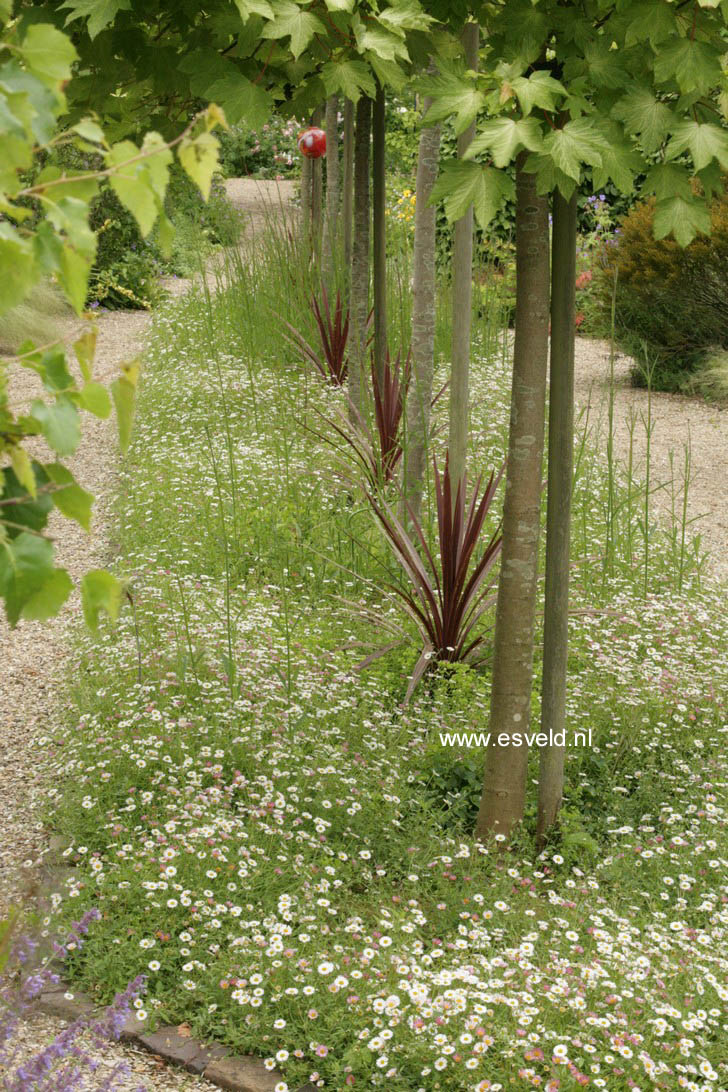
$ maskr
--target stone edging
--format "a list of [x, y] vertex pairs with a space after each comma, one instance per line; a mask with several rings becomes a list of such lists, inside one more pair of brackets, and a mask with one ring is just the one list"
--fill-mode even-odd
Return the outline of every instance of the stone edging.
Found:
[[[259, 1057], [231, 1054], [226, 1047], [216, 1043], [204, 1044], [199, 1040], [183, 1035], [176, 1026], [161, 1027], [154, 1031], [147, 1031], [145, 1022], [139, 1021], [132, 1013], [122, 1028], [120, 1040], [145, 1050], [171, 1064], [203, 1077], [212, 1084], [229, 1092], [274, 1092], [276, 1084], [284, 1080], [278, 1071], [267, 1069]], [[71, 1022], [99, 1011], [100, 1007], [83, 993], [73, 991], [70, 985], [61, 981], [43, 991], [36, 1007], [42, 1013]], [[58, 835], [50, 838], [49, 854], [50, 860], [43, 870], [42, 891], [48, 893], [56, 890], [73, 870], [54, 863], [67, 842]], [[316, 1092], [315, 1086], [309, 1082], [297, 1092]]]
[[[274, 1092], [275, 1085], [283, 1079], [282, 1074], [267, 1069], [259, 1058], [251, 1056], [231, 1055], [220, 1043], [206, 1045], [191, 1037], [183, 1036], [175, 1026], [162, 1027], [152, 1032], [145, 1031], [144, 1025], [132, 1015], [127, 1020], [120, 1034], [121, 1041], [140, 1047], [171, 1064], [179, 1066], [196, 1075], [202, 1076], [211, 1083], [230, 1092]], [[39, 1012], [71, 1022], [83, 1016], [90, 1016], [100, 1008], [83, 993], [73, 993], [67, 985], [60, 983], [43, 992], [37, 1006]], [[308, 1083], [297, 1092], [316, 1092], [314, 1084]]]

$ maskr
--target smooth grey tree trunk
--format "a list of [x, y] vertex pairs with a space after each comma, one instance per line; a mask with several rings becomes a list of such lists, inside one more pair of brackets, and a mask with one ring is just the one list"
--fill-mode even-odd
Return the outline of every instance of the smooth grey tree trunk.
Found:
[[[322, 158], [312, 159], [312, 187], [311, 218], [312, 250], [314, 258], [317, 262], [321, 255], [322, 227], [323, 220], [322, 215], [323, 180]], [[317, 127], [321, 127], [322, 117], [322, 111], [320, 107], [313, 112], [312, 119], [312, 124]]]
[[349, 357], [349, 395], [354, 408], [362, 415], [365, 404], [364, 398], [366, 378], [367, 324], [369, 309], [369, 290], [370, 268], [369, 253], [370, 231], [370, 149], [372, 100], [362, 95], [357, 104], [354, 149], [354, 231], [353, 235], [350, 301], [350, 325], [351, 351]]
[[483, 791], [475, 832], [480, 841], [500, 835], [508, 839], [524, 813], [528, 749], [524, 742], [519, 746], [512, 745], [511, 734], [529, 731], [533, 671], [534, 627], [536, 611], [549, 316], [549, 234], [547, 199], [537, 193], [535, 175], [524, 172], [525, 153], [518, 154], [516, 173], [516, 317], [510, 424], [503, 523], [503, 540], [497, 602], [489, 731], [491, 735], [486, 757]]
[[557, 816], [563, 793], [565, 749], [566, 706], [571, 505], [573, 458], [576, 245], [577, 241], [577, 194], [567, 200], [556, 190], [553, 197], [552, 269], [551, 286], [551, 332], [545, 587], [544, 639], [541, 730], [556, 742], [541, 749], [540, 758], [537, 839], [542, 846]]
[[386, 239], [386, 189], [385, 166], [385, 93], [383, 87], [378, 83], [373, 108], [372, 135], [372, 200], [373, 222], [373, 280], [374, 366], [379, 382], [383, 383], [387, 348]]
[[[421, 128], [419, 141], [416, 189], [413, 265], [412, 337], [411, 342], [413, 368], [412, 379], [406, 405], [406, 439], [403, 463], [403, 496], [419, 520], [425, 480], [429, 439], [434, 366], [435, 320], [435, 295], [436, 209], [428, 203], [438, 172], [441, 126], [437, 125]], [[425, 98], [422, 105], [423, 117], [433, 100]], [[406, 523], [407, 512], [402, 512]]]
[[343, 136], [342, 207], [343, 243], [343, 257], [345, 276], [345, 285], [348, 291], [351, 270], [353, 230], [353, 198], [354, 158], [354, 104], [347, 98], [344, 103]]
[[[450, 385], [449, 444], [449, 462], [454, 504], [456, 483], [460, 482], [465, 474], [469, 426], [469, 375], [471, 332], [473, 246], [473, 205], [455, 224], [452, 261], [452, 365]], [[478, 23], [470, 22], [464, 28], [461, 37], [468, 69], [477, 70], [480, 29]], [[463, 157], [475, 134], [475, 122], [457, 137], [458, 157]]]
[[305, 253], [310, 259], [311, 233], [312, 189], [313, 178], [312, 160], [303, 155], [301, 167], [301, 183], [300, 231]]
[[340, 194], [340, 178], [338, 120], [338, 96], [334, 95], [327, 98], [325, 119], [326, 141], [326, 209], [323, 232], [322, 257], [323, 275], [328, 291], [332, 292], [335, 275], [338, 240]]

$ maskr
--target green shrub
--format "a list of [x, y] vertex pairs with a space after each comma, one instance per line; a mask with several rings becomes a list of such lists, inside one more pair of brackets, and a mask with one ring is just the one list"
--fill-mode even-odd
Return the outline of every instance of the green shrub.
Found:
[[91, 205], [90, 225], [97, 233], [97, 253], [89, 284], [89, 303], [113, 309], [124, 308], [146, 308], [152, 305], [158, 297], [157, 277], [161, 271], [160, 254], [154, 243], [142, 238], [135, 220], [122, 205], [110, 187], [104, 186]]
[[710, 237], [700, 235], [684, 250], [671, 238], [656, 240], [653, 234], [654, 200], [639, 204], [624, 220], [611, 245], [604, 248], [601, 268], [596, 279], [600, 303], [605, 314], [609, 313], [616, 274], [616, 335], [622, 347], [637, 359], [633, 377], [635, 385], [645, 385], [649, 373], [653, 388], [668, 391], [689, 390], [694, 384], [693, 378], [709, 351], [728, 348], [728, 300], [725, 293], [728, 280], [728, 196], [724, 192], [712, 203], [712, 232]]
[[241, 121], [219, 135], [221, 168], [225, 177], [254, 176], [264, 178], [274, 178], [278, 176], [289, 176], [299, 173], [300, 155], [297, 148], [297, 138], [302, 126], [296, 119], [274, 116], [259, 129], [253, 129]]

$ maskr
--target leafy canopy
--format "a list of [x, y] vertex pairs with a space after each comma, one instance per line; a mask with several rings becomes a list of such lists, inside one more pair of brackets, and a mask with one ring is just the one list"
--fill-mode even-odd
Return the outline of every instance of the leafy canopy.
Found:
[[568, 198], [589, 167], [594, 186], [601, 189], [610, 179], [620, 191], [631, 192], [636, 174], [647, 175], [645, 190], [656, 194], [655, 231], [660, 235], [672, 234], [683, 246], [710, 226], [708, 202], [728, 164], [728, 90], [723, 69], [728, 5], [717, 0], [696, 0], [684, 5], [662, 0], [618, 0], [608, 7], [602, 0], [558, 4], [544, 0], [517, 0], [483, 11], [485, 45], [480, 73], [469, 72], [456, 62], [446, 64], [435, 77], [419, 85], [434, 100], [426, 119], [430, 123], [450, 117], [459, 131], [479, 116], [478, 130], [467, 154], [473, 169], [446, 167], [433, 191], [433, 200], [443, 200], [448, 218], [455, 219], [472, 200], [482, 224], [495, 215], [510, 190], [496, 182], [495, 168], [505, 167], [526, 152], [525, 169], [536, 174], [539, 193], [558, 189]]

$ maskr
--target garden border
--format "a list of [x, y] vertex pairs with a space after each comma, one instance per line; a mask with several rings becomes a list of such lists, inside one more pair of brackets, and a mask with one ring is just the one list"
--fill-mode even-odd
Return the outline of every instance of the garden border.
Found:
[[[133, 1013], [127, 1019], [120, 1033], [120, 1041], [139, 1047], [171, 1064], [203, 1077], [212, 1084], [229, 1092], [275, 1092], [276, 1084], [285, 1080], [280, 1072], [267, 1069], [261, 1059], [255, 1056], [232, 1054], [220, 1043], [205, 1043], [190, 1036], [182, 1035], [177, 1026], [163, 1026], [154, 1031], [146, 1031], [146, 1021], [139, 1021]], [[103, 1008], [82, 992], [75, 991], [60, 977], [57, 983], [44, 989], [35, 1009], [43, 1014], [66, 1020], [69, 1024], [82, 1017], [89, 1016]], [[43, 867], [41, 897], [59, 889], [74, 869], [58, 864], [58, 856], [69, 843], [61, 836], [55, 835], [50, 838], [49, 854], [52, 860]], [[309, 1081], [296, 1092], [316, 1092], [316, 1086]]]

